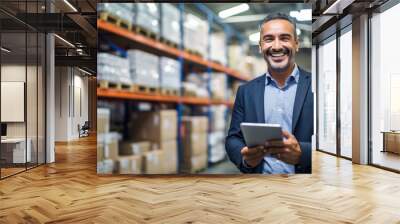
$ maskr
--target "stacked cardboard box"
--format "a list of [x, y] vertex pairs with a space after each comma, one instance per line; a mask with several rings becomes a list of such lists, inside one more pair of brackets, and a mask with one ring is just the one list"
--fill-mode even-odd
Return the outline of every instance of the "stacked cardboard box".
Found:
[[136, 9], [136, 15], [135, 24], [156, 34], [160, 34], [160, 13], [159, 4], [157, 3], [135, 3]]
[[147, 141], [135, 142], [128, 141], [124, 141], [119, 143], [119, 157], [117, 160], [117, 164], [118, 173], [123, 174], [143, 174], [143, 165], [144, 155], [149, 151], [151, 147], [151, 143]]
[[97, 170], [99, 174], [109, 174], [113, 173], [115, 169], [114, 165], [114, 161], [119, 158], [119, 150], [118, 143], [121, 139], [121, 135], [116, 132], [110, 132], [110, 109], [106, 108], [98, 108], [97, 111]]
[[182, 135], [183, 149], [183, 158], [181, 166], [182, 170], [180, 171], [187, 173], [192, 173], [198, 171], [207, 167], [207, 153], [208, 143], [207, 139], [208, 123], [208, 118], [205, 116], [185, 116], [182, 118], [183, 132], [182, 130], [183, 137]]
[[121, 137], [119, 133], [114, 132], [111, 132], [107, 133], [98, 133], [97, 136], [97, 169], [99, 174], [110, 174], [114, 172], [116, 168], [115, 169], [114, 162], [119, 158], [118, 149], [119, 151], [118, 142], [120, 141]]
[[152, 143], [151, 150], [144, 153], [144, 173], [149, 174], [154, 174], [177, 173], [177, 145], [176, 141], [177, 133], [177, 114], [176, 110], [161, 110], [154, 112], [139, 112], [131, 114], [131, 118], [128, 124], [128, 133], [130, 133], [129, 139], [133, 141], [147, 141]]
[[159, 57], [155, 55], [139, 50], [129, 50], [127, 51], [129, 63], [130, 76], [133, 84], [135, 84], [143, 86], [154, 87], [158, 88], [160, 80], [159, 67]]
[[181, 86], [180, 85], [180, 79], [181, 67], [179, 61], [166, 57], [161, 57], [160, 60], [161, 77], [160, 78], [161, 83], [161, 88], [177, 90], [179, 90]]
[[119, 142], [122, 138], [120, 134], [116, 132], [111, 132], [107, 133], [98, 133], [97, 136], [97, 144], [102, 146], [100, 154], [103, 157], [98, 160], [105, 159], [110, 159], [114, 160], [118, 159], [119, 155]]
[[121, 156], [116, 160], [116, 164], [118, 171], [116, 171], [120, 174], [140, 174], [142, 173], [142, 169], [143, 163], [142, 165], [143, 157], [142, 155], [131, 155], [129, 156]]
[[110, 109], [106, 108], [97, 108], [97, 133], [108, 133], [110, 129]]
[[160, 8], [161, 10], [161, 37], [174, 43], [178, 45], [179, 46], [181, 42], [180, 35], [181, 34], [179, 22], [180, 18], [180, 14], [178, 9], [176, 7], [169, 3], [163, 3]]
[[109, 159], [105, 159], [98, 162], [97, 163], [97, 173], [100, 174], [113, 174], [115, 172], [114, 169], [114, 160]]

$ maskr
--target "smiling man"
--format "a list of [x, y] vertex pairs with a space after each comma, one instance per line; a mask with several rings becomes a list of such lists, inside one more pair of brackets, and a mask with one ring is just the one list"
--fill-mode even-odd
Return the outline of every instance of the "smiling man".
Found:
[[[268, 67], [265, 74], [239, 87], [234, 105], [231, 123], [226, 142], [226, 150], [231, 161], [244, 173], [286, 174], [299, 173], [311, 173], [311, 138], [313, 131], [313, 97], [311, 89], [311, 74], [301, 69], [295, 62], [295, 56], [299, 49], [299, 43], [297, 35], [295, 22], [287, 15], [278, 13], [274, 15], [270, 15], [264, 19], [261, 25], [259, 47]], [[281, 124], [284, 138], [283, 142], [267, 142], [263, 145], [252, 148], [246, 147], [240, 127], [241, 122]]]

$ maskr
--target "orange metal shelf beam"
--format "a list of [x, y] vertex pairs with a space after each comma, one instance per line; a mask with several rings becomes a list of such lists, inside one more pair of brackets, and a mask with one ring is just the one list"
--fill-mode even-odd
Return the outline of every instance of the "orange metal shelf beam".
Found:
[[158, 41], [144, 36], [120, 27], [105, 21], [98, 19], [97, 24], [98, 29], [106, 31], [128, 39], [142, 44], [146, 46], [168, 54], [178, 57], [182, 56], [184, 60], [185, 60], [207, 67], [209, 67], [216, 71], [225, 73], [231, 76], [241, 80], [248, 81], [249, 77], [241, 74], [237, 71], [217, 63], [206, 60], [199, 56], [195, 55], [189, 53], [169, 46], [162, 43]]
[[232, 103], [228, 101], [218, 100], [211, 100], [207, 98], [201, 98], [181, 96], [168, 96], [156, 94], [152, 94], [138, 93], [131, 92], [118, 90], [102, 88], [97, 88], [97, 96], [104, 98], [110, 98], [123, 99], [132, 100], [160, 102], [169, 103], [178, 103], [198, 105], [224, 104], [231, 107]]

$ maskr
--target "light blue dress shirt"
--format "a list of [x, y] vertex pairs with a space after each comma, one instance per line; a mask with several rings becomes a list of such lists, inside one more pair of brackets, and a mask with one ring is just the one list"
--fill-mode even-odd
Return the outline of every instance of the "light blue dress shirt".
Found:
[[[299, 70], [296, 64], [290, 76], [287, 79], [283, 87], [279, 87], [278, 83], [272, 77], [267, 71], [266, 75], [266, 79], [264, 97], [264, 104], [265, 122], [273, 124], [281, 124], [282, 129], [292, 133], [292, 118], [297, 86], [299, 78]], [[268, 174], [290, 174], [295, 172], [294, 165], [288, 164], [274, 157], [266, 156], [264, 159], [263, 169], [263, 173]]]

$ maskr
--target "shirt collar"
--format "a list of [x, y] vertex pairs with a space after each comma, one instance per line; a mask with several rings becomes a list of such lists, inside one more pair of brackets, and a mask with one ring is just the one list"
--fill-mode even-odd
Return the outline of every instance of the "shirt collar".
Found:
[[[296, 63], [292, 72], [288, 78], [287, 79], [283, 88], [287, 86], [290, 83], [294, 81], [296, 83], [298, 83], [299, 77], [299, 70], [297, 65]], [[264, 84], [268, 85], [272, 83], [272, 82], [276, 85], [277, 85], [276, 80], [272, 77], [268, 71], [266, 73], [266, 83]]]

